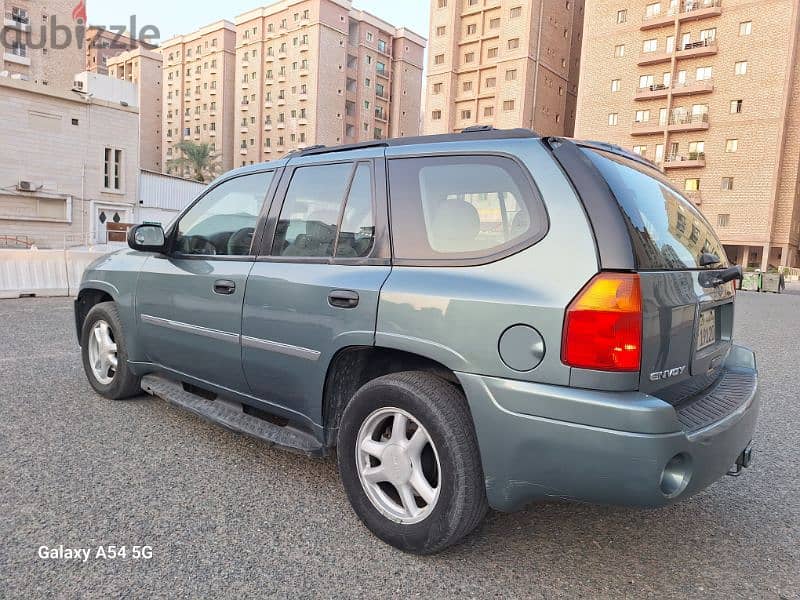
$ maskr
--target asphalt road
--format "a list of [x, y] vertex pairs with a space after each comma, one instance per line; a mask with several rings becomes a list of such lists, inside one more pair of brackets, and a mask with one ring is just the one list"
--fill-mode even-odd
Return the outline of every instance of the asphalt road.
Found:
[[[73, 332], [71, 302], [65, 299], [0, 301], [0, 598], [199, 597], [446, 597], [571, 598], [649, 597], [800, 598], [800, 402], [797, 377], [800, 372], [800, 296], [741, 293], [738, 302], [737, 340], [756, 349], [760, 362], [764, 400], [753, 467], [738, 479], [726, 478], [694, 498], [667, 509], [648, 511], [558, 503], [537, 505], [515, 515], [492, 514], [480, 530], [457, 548], [429, 559], [404, 555], [373, 539], [351, 512], [332, 462], [293, 456], [221, 429], [150, 397], [114, 404], [95, 395], [83, 376]], [[68, 547], [128, 546], [128, 559], [75, 561], [38, 558], [39, 546]], [[133, 545], [152, 546], [151, 560], [130, 559]]]

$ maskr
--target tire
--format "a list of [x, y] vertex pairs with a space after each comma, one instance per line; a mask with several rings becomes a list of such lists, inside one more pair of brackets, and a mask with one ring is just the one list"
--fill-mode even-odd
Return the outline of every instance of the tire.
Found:
[[[337, 439], [338, 465], [345, 490], [357, 516], [381, 540], [405, 552], [422, 555], [435, 553], [455, 544], [469, 534], [481, 523], [488, 509], [484, 479], [475, 431], [465, 397], [456, 387], [436, 376], [425, 372], [405, 372], [381, 377], [366, 384], [355, 394], [344, 411]], [[391, 456], [387, 449], [403, 438], [394, 436], [396, 417], [389, 414], [404, 414], [411, 425], [403, 426], [405, 439], [412, 444], [421, 428], [430, 442], [414, 461], [413, 452], [399, 457], [393, 448]], [[431, 489], [436, 489], [436, 498], [428, 504], [416, 490], [421, 489], [418, 483], [413, 486], [415, 507], [402, 517], [393, 504], [405, 508], [399, 489], [409, 486], [401, 481], [408, 476], [414, 482], [419, 472], [423, 473]], [[362, 474], [373, 469], [381, 470], [378, 479], [388, 472], [400, 483], [400, 488], [391, 482], [371, 483]], [[362, 450], [362, 441], [372, 449], [380, 450], [381, 460]], [[412, 511], [422, 511], [412, 519]], [[420, 470], [414, 465], [424, 465]]]
[[[90, 310], [83, 324], [81, 335], [82, 360], [85, 373], [93, 389], [105, 398], [113, 400], [120, 400], [141, 394], [140, 378], [133, 374], [128, 364], [128, 355], [126, 341], [117, 306], [114, 302], [105, 302], [96, 305]], [[108, 334], [111, 342], [116, 345], [116, 367], [109, 366], [107, 370], [102, 369], [108, 362], [94, 360], [98, 368], [93, 367], [92, 361], [97, 355], [93, 355], [92, 342], [89, 337], [94, 336], [96, 326], [102, 328], [105, 323], [108, 327]], [[107, 380], [103, 379], [103, 375], [98, 375], [97, 370], [103, 371]]]

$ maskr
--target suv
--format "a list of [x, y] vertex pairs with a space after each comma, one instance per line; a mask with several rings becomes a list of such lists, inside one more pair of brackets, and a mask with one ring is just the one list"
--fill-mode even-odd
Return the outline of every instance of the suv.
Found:
[[313, 147], [273, 162], [241, 168], [219, 178], [166, 230], [148, 223], [129, 231], [129, 249], [101, 259], [86, 270], [74, 308], [86, 375], [96, 392], [117, 400], [147, 391], [228, 428], [312, 456], [336, 452], [343, 485], [357, 516], [381, 539], [409, 553], [433, 553], [457, 542], [480, 524], [488, 508], [511, 512], [531, 502], [554, 498], [655, 508], [688, 497], [729, 472], [748, 466], [757, 415], [757, 373], [753, 352], [732, 344], [736, 267], [730, 267], [721, 244], [706, 219], [651, 163], [613, 146], [538, 136], [529, 131], [478, 129], [452, 135], [387, 140], [333, 148]]

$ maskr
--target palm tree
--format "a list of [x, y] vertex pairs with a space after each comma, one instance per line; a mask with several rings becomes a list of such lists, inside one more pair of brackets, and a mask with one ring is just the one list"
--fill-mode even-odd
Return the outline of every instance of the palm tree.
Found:
[[168, 161], [168, 168], [176, 167], [182, 170], [189, 168], [193, 173], [193, 177], [196, 181], [205, 182], [214, 178], [220, 165], [217, 155], [212, 151], [210, 143], [195, 143], [187, 139], [176, 144], [175, 148], [182, 156]]

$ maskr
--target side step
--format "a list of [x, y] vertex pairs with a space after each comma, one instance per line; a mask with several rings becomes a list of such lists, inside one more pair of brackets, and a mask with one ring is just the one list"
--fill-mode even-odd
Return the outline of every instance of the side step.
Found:
[[322, 455], [323, 451], [322, 445], [311, 435], [293, 428], [280, 426], [244, 413], [240, 404], [227, 401], [223, 399], [209, 400], [186, 391], [181, 384], [156, 375], [148, 375], [142, 378], [141, 388], [149, 394], [162, 398], [172, 404], [185, 409], [207, 420], [220, 425], [231, 431], [245, 434], [263, 441], [270, 446], [274, 445], [293, 452], [316, 456]]

